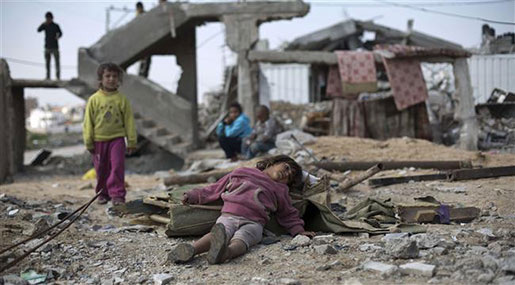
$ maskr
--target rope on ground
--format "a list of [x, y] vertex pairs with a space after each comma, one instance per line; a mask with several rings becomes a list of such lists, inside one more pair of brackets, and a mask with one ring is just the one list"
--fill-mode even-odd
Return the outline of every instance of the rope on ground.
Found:
[[43, 234], [65, 221], [71, 217], [78, 212], [80, 213], [74, 217], [62, 228], [57, 232], [39, 244], [11, 262], [0, 268], [0, 272], [4, 272], [6, 270], [10, 268], [22, 260], [33, 252], [59, 235], [78, 219], [97, 198], [101, 194], [103, 190], [97, 193], [90, 201], [80, 207], [75, 211], [67, 216], [60, 222], [56, 224], [50, 228], [37, 234], [2, 251], [1, 253], [3, 253], [22, 244]]

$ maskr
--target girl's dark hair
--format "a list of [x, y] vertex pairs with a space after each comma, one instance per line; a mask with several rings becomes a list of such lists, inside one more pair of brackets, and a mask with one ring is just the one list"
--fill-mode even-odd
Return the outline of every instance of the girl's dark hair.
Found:
[[231, 103], [229, 107], [230, 108], [236, 108], [239, 112], [241, 114], [243, 112], [242, 107], [238, 102], [233, 102], [235, 103]]
[[256, 167], [257, 168], [262, 171], [269, 167], [279, 163], [287, 163], [290, 167], [292, 171], [292, 174], [288, 182], [288, 186], [296, 186], [302, 184], [302, 169], [300, 165], [295, 162], [292, 158], [286, 155], [277, 155], [257, 162]]
[[100, 83], [99, 82], [99, 87], [102, 87], [101, 82], [105, 71], [112, 71], [117, 73], [118, 75], [119, 81], [122, 82], [123, 78], [123, 73], [124, 73], [123, 69], [116, 64], [111, 62], [107, 62], [109, 63], [104, 63], [99, 66], [97, 70], [97, 78]]

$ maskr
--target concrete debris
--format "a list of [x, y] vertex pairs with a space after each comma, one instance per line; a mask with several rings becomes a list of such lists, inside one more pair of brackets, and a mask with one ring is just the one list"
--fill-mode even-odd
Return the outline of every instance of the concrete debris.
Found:
[[500, 149], [510, 152], [515, 151], [515, 117], [513, 116], [515, 107], [515, 104], [503, 104], [496, 103], [492, 104], [477, 105], [477, 108], [479, 128], [479, 132], [478, 139], [479, 137], [478, 147], [483, 150]]
[[368, 261], [362, 265], [363, 270], [367, 270], [376, 271], [382, 274], [393, 273], [397, 271], [398, 267], [394, 265], [383, 263], [382, 262]]
[[418, 242], [406, 239], [397, 240], [391, 241], [386, 243], [385, 249], [387, 253], [396, 258], [406, 259], [415, 258], [419, 257], [419, 248], [417, 247], [417, 243]]
[[410, 240], [416, 241], [418, 248], [423, 249], [428, 249], [436, 247], [440, 242], [440, 238], [436, 237], [438, 236], [423, 233], [421, 234], [416, 234], [410, 237]]
[[374, 244], [366, 243], [359, 246], [359, 250], [364, 252], [371, 251], [381, 250], [383, 248]]
[[485, 236], [489, 239], [492, 239], [496, 237], [493, 233], [492, 229], [488, 228], [482, 228], [476, 231], [477, 232]]
[[336, 254], [337, 252], [337, 250], [333, 247], [329, 245], [325, 244], [323, 245], [314, 246], [315, 251], [319, 254], [323, 255], [330, 254]]
[[8, 211], [8, 216], [11, 217], [13, 217], [21, 210], [17, 209], [13, 209]]
[[431, 277], [434, 275], [435, 271], [435, 266], [433, 265], [417, 262], [411, 262], [413, 263], [409, 263], [402, 265], [399, 266], [401, 273], [409, 275], [416, 275], [420, 276]]
[[160, 273], [162, 274], [154, 274], [153, 276], [153, 280], [155, 285], [166, 285], [171, 283], [174, 279], [174, 275], [165, 273]]
[[309, 237], [302, 235], [298, 235], [292, 239], [290, 243], [290, 245], [297, 247], [301, 247], [310, 245], [311, 244], [311, 240]]
[[334, 240], [335, 239], [334, 235], [317, 235], [319, 236], [315, 236], [312, 240], [312, 242], [314, 245], [318, 245], [331, 244]]

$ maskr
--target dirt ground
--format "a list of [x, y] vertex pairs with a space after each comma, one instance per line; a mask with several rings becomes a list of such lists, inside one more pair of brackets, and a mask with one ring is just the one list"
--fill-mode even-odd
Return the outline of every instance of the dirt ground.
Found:
[[[427, 225], [426, 237], [439, 239], [440, 243], [431, 247], [418, 246], [420, 251], [418, 258], [404, 259], [393, 257], [388, 250], [382, 235], [333, 235], [327, 244], [336, 250], [332, 253], [320, 252], [315, 244], [291, 248], [292, 237], [281, 236], [279, 242], [269, 245], [261, 244], [252, 248], [248, 254], [221, 265], [209, 265], [203, 255], [188, 264], [180, 265], [166, 263], [167, 254], [174, 245], [194, 238], [166, 238], [164, 226], [134, 227], [130, 222], [133, 216], [118, 217], [108, 214], [109, 205], [92, 204], [85, 214], [65, 232], [15, 266], [0, 274], [4, 276], [11, 274], [17, 275], [30, 269], [40, 273], [50, 273], [45, 282], [59, 284], [153, 284], [154, 274], [171, 274], [171, 284], [394, 284], [402, 283], [419, 284], [425, 283], [452, 284], [515, 284], [515, 211], [513, 205], [515, 197], [515, 176], [455, 182], [419, 182], [372, 188], [363, 182], [345, 193], [347, 210], [367, 197], [391, 198], [395, 202], [412, 202], [413, 198], [429, 195], [446, 204], [480, 207], [482, 216], [469, 224]], [[74, 210], [93, 196], [93, 189], [79, 190], [87, 181], [80, 180], [80, 176], [55, 176], [30, 171], [15, 177], [15, 183], [0, 186], [0, 249], [29, 236], [38, 217], [54, 217], [56, 213]], [[317, 156], [343, 160], [471, 160], [475, 166], [515, 165], [515, 155], [511, 154], [468, 152], [434, 144], [426, 141], [405, 138], [380, 141], [352, 138], [320, 137], [315, 144], [309, 146]], [[163, 192], [162, 180], [153, 175], [128, 175], [126, 179], [129, 185], [127, 199], [132, 200]], [[401, 269], [382, 273], [364, 269], [363, 265], [370, 260], [396, 266], [415, 261], [437, 266], [433, 274], [427, 276], [404, 274]], [[410, 175], [432, 172], [427, 170], [405, 169], [381, 172], [376, 177]], [[10, 261], [36, 243], [30, 243], [16, 252], [0, 256], [0, 265]], [[8, 215], [18, 208], [18, 213]], [[323, 236], [330, 233], [316, 233]]]

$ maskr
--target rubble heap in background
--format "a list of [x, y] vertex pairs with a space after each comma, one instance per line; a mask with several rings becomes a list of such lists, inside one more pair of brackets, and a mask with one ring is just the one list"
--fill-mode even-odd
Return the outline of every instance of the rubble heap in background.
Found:
[[332, 101], [325, 101], [300, 105], [279, 101], [271, 102], [271, 107], [272, 115], [275, 116], [286, 130], [298, 128], [315, 135], [325, 135], [329, 134], [330, 115], [332, 106]]
[[478, 106], [477, 110], [478, 114], [478, 120], [480, 128], [478, 145], [480, 149], [488, 150], [489, 149], [501, 149], [510, 152], [515, 152], [515, 117], [494, 117], [487, 106]]

